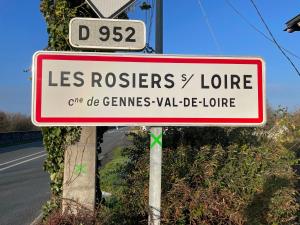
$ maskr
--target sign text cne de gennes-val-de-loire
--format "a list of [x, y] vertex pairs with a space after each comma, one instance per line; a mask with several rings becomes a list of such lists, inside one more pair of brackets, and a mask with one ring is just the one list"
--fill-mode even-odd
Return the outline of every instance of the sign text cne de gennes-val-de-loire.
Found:
[[265, 111], [265, 74], [264, 63], [262, 58], [206, 57], [155, 55], [118, 55], [94, 53], [64, 52], [41, 52], [35, 54], [33, 60], [34, 73], [33, 92], [33, 122], [39, 126], [78, 125], [126, 125], [203, 126], [214, 125], [212, 126], [236, 125], [255, 126], [264, 124], [266, 120]]

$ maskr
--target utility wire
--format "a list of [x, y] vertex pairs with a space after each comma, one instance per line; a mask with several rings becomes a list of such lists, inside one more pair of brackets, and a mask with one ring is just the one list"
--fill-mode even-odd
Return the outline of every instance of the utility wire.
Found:
[[153, 21], [154, 11], [155, 4], [155, 0], [151, 0], [151, 7], [150, 11], [151, 9], [150, 16], [150, 22], [148, 30], [148, 42], [150, 45], [151, 35]]
[[145, 22], [147, 29], [147, 42], [145, 47], [144, 52], [150, 53], [154, 53], [156, 51], [150, 46], [151, 38], [151, 34], [153, 21], [155, 4], [155, 0], [151, 0], [151, 3], [150, 0], [147, 0], [143, 2], [143, 4], [139, 7], [143, 10], [141, 11], [145, 11]]
[[197, 0], [198, 5], [200, 6], [201, 12], [204, 18], [209, 31], [212, 38], [219, 52], [220, 55], [222, 52], [221, 47], [219, 43], [213, 30], [208, 17], [205, 10], [203, 5], [201, 1], [202, 0]]
[[258, 8], [253, 0], [250, 0], [261, 20], [265, 26], [268, 32], [276, 45], [281, 52], [283, 54], [293, 67], [299, 76], [300, 76], [300, 72], [299, 71], [293, 62], [289, 57], [283, 50], [279, 44], [276, 40], [270, 29], [266, 23], [263, 17]]
[[147, 0], [146, 2], [148, 6], [149, 4], [150, 8], [149, 9], [145, 11], [146, 15], [146, 21], [147, 31], [149, 34], [149, 27], [151, 20], [150, 15], [151, 17], [150, 13], [152, 13], [150, 11], [152, 8], [150, 4], [150, 0]]
[[[148, 14], [149, 14], [147, 9], [146, 11], [145, 9], [145, 22], [147, 27], [148, 25]], [[149, 4], [149, 0], [147, 0], [146, 3], [148, 6]]]
[[138, 6], [138, 4], [139, 6], [142, 0], [138, 0], [134, 2], [131, 8], [133, 8], [134, 11]]
[[[239, 16], [253, 29], [260, 34], [265, 38], [271, 42], [274, 43], [273, 39], [269, 38], [266, 34], [259, 29], [253, 24], [231, 3], [230, 0], [225, 0], [225, 1], [232, 10]], [[300, 56], [297, 55], [293, 52], [289, 50], [284, 47], [281, 46], [281, 47], [284, 51], [288, 53], [294, 57], [300, 60]]]

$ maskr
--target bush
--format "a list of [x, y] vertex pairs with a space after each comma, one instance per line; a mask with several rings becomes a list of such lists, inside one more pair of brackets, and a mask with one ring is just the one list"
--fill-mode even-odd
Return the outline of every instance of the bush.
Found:
[[[164, 137], [162, 181], [162, 224], [232, 224], [236, 225], [243, 224], [299, 224], [299, 208], [297, 186], [298, 176], [294, 169], [298, 162], [296, 155], [299, 146], [291, 150], [291, 148], [299, 138], [299, 125], [295, 124], [295, 115], [290, 115], [283, 108], [276, 112], [273, 127], [256, 129], [252, 128], [186, 128], [180, 129], [174, 128], [168, 129]], [[122, 176], [125, 186], [122, 193], [114, 200], [113, 204], [106, 204], [112, 219], [106, 224], [147, 224], [148, 216], [149, 149], [149, 135], [145, 133], [133, 134], [133, 144], [123, 152], [129, 159], [128, 163], [123, 167]]]
[[49, 225], [102, 225], [104, 221], [100, 221], [94, 213], [90, 211], [80, 208], [79, 207], [77, 214], [63, 213], [59, 210], [55, 210], [47, 219], [44, 223], [40, 224]]

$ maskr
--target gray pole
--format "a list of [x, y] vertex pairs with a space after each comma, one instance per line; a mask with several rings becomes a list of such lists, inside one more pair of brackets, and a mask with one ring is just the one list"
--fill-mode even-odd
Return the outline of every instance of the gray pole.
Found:
[[156, 0], [156, 25], [155, 42], [155, 52], [158, 54], [162, 54], [163, 52], [163, 0]]
[[[160, 225], [161, 209], [161, 179], [162, 157], [162, 127], [152, 127], [150, 133], [151, 131], [150, 144], [150, 163], [149, 186], [149, 219], [148, 221], [149, 225]], [[156, 28], [155, 49], [156, 53], [161, 54], [163, 53], [163, 0], [156, 0]]]

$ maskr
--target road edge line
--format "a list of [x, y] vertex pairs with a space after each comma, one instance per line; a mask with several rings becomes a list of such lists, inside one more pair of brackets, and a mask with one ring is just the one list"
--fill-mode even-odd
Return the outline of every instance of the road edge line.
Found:
[[45, 150], [41, 151], [25, 156], [12, 160], [2, 163], [0, 163], [0, 166], [6, 165], [11, 163], [14, 162], [19, 161], [19, 160], [27, 158], [32, 156], [37, 155], [44, 152], [44, 151]]
[[47, 155], [47, 153], [44, 154], [33, 158], [28, 159], [24, 161], [19, 162], [15, 164], [2, 168], [0, 168], [0, 172], [13, 167], [20, 165], [33, 160], [43, 157]]
[[34, 221], [29, 224], [31, 225], [36, 225], [42, 221], [43, 217], [43, 213], [42, 212], [33, 220]]

